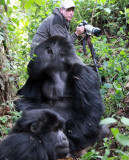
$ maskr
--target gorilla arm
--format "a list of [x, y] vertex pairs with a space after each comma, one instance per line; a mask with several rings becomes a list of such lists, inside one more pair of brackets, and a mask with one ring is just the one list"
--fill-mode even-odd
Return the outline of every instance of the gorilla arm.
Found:
[[[70, 140], [70, 146], [75, 146], [76, 148], [72, 147], [71, 151], [74, 150], [78, 151], [83, 148], [85, 148], [89, 145], [95, 142], [98, 138], [101, 127], [99, 124], [101, 116], [102, 116], [104, 108], [102, 100], [100, 93], [99, 82], [98, 77], [95, 71], [91, 67], [78, 64], [74, 64], [71, 68], [71, 69], [68, 76], [68, 81], [69, 81], [73, 97], [73, 113], [72, 111], [73, 120], [67, 122], [66, 125], [67, 134], [68, 139], [72, 140], [72, 143]], [[71, 144], [73, 143], [74, 145]]]

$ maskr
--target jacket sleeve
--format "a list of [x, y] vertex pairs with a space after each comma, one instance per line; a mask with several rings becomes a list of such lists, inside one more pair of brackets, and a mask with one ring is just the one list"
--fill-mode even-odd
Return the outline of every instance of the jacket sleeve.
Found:
[[77, 35], [74, 33], [70, 35], [69, 36], [68, 38], [70, 42], [75, 43], [75, 42], [77, 39]]
[[70, 33], [68, 31], [64, 25], [64, 27], [59, 24], [55, 24], [54, 26], [53, 24], [53, 27], [51, 31], [50, 30], [50, 35], [53, 36], [61, 36], [69, 38], [68, 39], [71, 43], [75, 43], [75, 42], [77, 38], [76, 34], [74, 33], [70, 35]]

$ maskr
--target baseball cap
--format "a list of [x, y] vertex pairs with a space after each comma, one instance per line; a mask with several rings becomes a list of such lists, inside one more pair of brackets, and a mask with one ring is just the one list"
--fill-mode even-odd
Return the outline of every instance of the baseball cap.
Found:
[[68, 9], [74, 7], [75, 9], [75, 5], [73, 1], [71, 0], [64, 0], [61, 5], [61, 9], [62, 8]]

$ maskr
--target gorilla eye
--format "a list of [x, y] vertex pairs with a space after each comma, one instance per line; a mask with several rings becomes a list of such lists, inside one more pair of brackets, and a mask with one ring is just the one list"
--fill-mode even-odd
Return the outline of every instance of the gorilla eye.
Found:
[[52, 130], [55, 132], [56, 132], [60, 129], [57, 127], [56, 127]]
[[53, 53], [51, 48], [49, 47], [47, 47], [46, 50], [48, 54], [52, 54]]

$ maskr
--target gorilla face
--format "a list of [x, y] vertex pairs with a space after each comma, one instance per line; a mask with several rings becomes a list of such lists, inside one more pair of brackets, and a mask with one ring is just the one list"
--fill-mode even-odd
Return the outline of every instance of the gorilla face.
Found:
[[[55, 146], [54, 149], [55, 147], [56, 158], [63, 158], [67, 156], [69, 152], [69, 142], [66, 136], [63, 132], [62, 129], [55, 128], [55, 130], [51, 132], [50, 132], [43, 136], [44, 146], [45, 144], [46, 152], [48, 153], [49, 157], [51, 157], [51, 153], [52, 149], [49, 149], [53, 146]], [[51, 145], [50, 147], [50, 143], [51, 141]]]
[[69, 41], [68, 41], [62, 37], [60, 37], [54, 36], [56, 37], [51, 37], [51, 39], [49, 39], [44, 42], [40, 44], [35, 48], [34, 52], [36, 55], [30, 63], [29, 62], [28, 68], [29, 76], [34, 79], [38, 77], [39, 75], [45, 71], [48, 73], [52, 72], [52, 70], [56, 71], [60, 70], [61, 71], [68, 70], [72, 64], [79, 63], [83, 64], [79, 57], [76, 56], [74, 46], [73, 44], [69, 43]]

